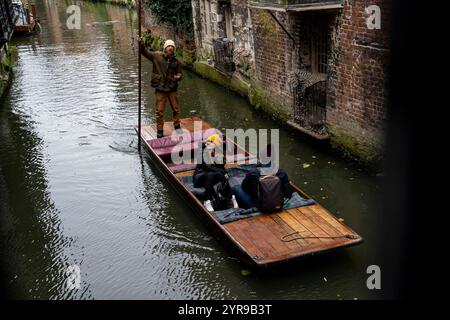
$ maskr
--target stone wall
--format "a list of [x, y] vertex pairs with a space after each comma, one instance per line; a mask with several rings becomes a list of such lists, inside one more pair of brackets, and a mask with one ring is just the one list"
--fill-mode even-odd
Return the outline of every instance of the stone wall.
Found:
[[[204, 0], [192, 0], [195, 40], [198, 56], [200, 61], [214, 58], [213, 46], [213, 39], [221, 39], [226, 38], [233, 42], [234, 49], [233, 60], [235, 63], [237, 73], [245, 79], [250, 79], [254, 73], [254, 51], [252, 22], [246, 0], [231, 0], [227, 3], [215, 0], [206, 1]], [[227, 32], [227, 23], [231, 24], [231, 38]], [[206, 21], [211, 21], [210, 26], [207, 31]], [[231, 19], [227, 22], [227, 9]], [[210, 4], [210, 9], [204, 5], [208, 6], [208, 1]]]

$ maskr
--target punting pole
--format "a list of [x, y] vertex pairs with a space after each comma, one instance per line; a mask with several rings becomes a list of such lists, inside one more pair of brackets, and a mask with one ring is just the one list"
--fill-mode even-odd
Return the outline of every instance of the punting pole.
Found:
[[[138, 149], [140, 152], [141, 146], [141, 81], [142, 83], [141, 74], [141, 47], [142, 46], [138, 45]], [[141, 25], [142, 7], [142, 3], [141, 5], [142, 0], [137, 0], [138, 22], [138, 36], [141, 37]]]

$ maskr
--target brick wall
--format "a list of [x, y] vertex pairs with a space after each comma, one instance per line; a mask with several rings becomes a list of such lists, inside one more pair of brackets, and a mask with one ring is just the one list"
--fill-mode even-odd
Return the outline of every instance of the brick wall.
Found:
[[[293, 52], [293, 43], [282, 29], [269, 14], [265, 11], [257, 9], [251, 9], [251, 13], [254, 33], [255, 61], [255, 77], [257, 82], [267, 93], [267, 97], [282, 105], [291, 113], [292, 111], [292, 93], [289, 81], [289, 75], [292, 70]], [[286, 24], [288, 16], [284, 13], [274, 13], [277, 18], [281, 23]]]
[[[311, 70], [310, 43], [308, 36], [311, 30], [307, 22], [314, 14], [323, 17], [329, 29], [329, 44], [330, 50], [328, 60], [329, 65], [327, 87], [327, 100], [326, 121], [329, 132], [341, 143], [357, 144], [367, 149], [376, 149], [380, 152], [383, 142], [384, 125], [386, 120], [385, 105], [387, 98], [387, 87], [389, 60], [389, 31], [390, 11], [389, 0], [343, 0], [344, 8], [341, 10], [293, 13], [275, 13], [276, 17], [294, 37], [296, 44], [295, 49], [290, 39], [269, 15], [262, 10], [251, 9], [251, 13], [254, 32], [255, 60], [255, 78], [270, 95], [283, 103], [286, 108], [293, 108], [293, 98], [292, 87], [298, 70]], [[381, 9], [381, 30], [368, 30], [366, 20], [369, 15], [364, 10], [371, 5], [378, 5]]]
[[[335, 17], [335, 25], [332, 31], [332, 50], [330, 58], [330, 66], [327, 111], [327, 121], [330, 131], [337, 135], [347, 135], [353, 138], [357, 143], [378, 149], [382, 148], [384, 127], [386, 119], [385, 105], [387, 100], [387, 89], [389, 59], [390, 9], [389, 0], [344, 0], [344, 10]], [[368, 15], [365, 11], [366, 6], [377, 4], [381, 9], [381, 30], [368, 30], [366, 22]]]
[[[257, 104], [273, 105], [266, 110], [277, 113], [277, 109], [292, 119], [294, 107], [294, 89], [298, 73], [302, 70], [311, 71], [311, 35], [314, 31], [314, 20], [322, 20], [328, 31], [328, 55], [326, 119], [327, 129], [333, 140], [355, 155], [366, 158], [382, 150], [384, 128], [386, 120], [385, 106], [388, 94], [387, 89], [389, 58], [390, 0], [343, 0], [344, 9], [308, 12], [285, 12], [271, 11], [294, 38], [295, 44], [267, 11], [248, 7], [246, 0], [232, 0], [233, 33], [236, 51], [244, 54], [235, 54], [235, 61], [238, 66], [237, 71], [249, 80], [252, 86], [250, 96], [256, 92]], [[208, 43], [205, 39], [203, 22], [204, 17], [203, 0], [192, 0], [193, 6], [197, 46], [208, 47]], [[365, 11], [371, 4], [381, 7], [381, 30], [368, 28], [366, 21], [369, 15]], [[223, 36], [223, 27], [217, 15], [217, 0], [211, 0], [213, 25], [212, 30], [215, 36]], [[251, 103], [256, 102], [250, 97]]]

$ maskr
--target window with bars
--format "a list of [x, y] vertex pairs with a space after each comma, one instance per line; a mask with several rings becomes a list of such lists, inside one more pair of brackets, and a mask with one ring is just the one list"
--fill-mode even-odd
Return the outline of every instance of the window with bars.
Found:
[[328, 64], [329, 28], [328, 24], [326, 19], [319, 16], [315, 16], [313, 20], [312, 27], [313, 33], [312, 31], [311, 56], [311, 64], [313, 72], [322, 73], [327, 73], [328, 69]]

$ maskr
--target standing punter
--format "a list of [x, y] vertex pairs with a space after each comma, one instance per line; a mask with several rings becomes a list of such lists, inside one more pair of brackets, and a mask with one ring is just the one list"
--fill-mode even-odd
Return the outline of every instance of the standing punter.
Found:
[[177, 91], [178, 83], [182, 77], [182, 71], [181, 64], [175, 56], [175, 44], [173, 40], [165, 40], [163, 52], [159, 51], [154, 51], [147, 49], [141, 37], [136, 37], [141, 48], [142, 55], [149, 59], [153, 64], [153, 71], [151, 81], [151, 86], [155, 88], [156, 104], [157, 137], [160, 138], [164, 136], [163, 127], [164, 129], [164, 112], [167, 99], [171, 106], [173, 113], [173, 122], [175, 130], [180, 131], [180, 110]]

